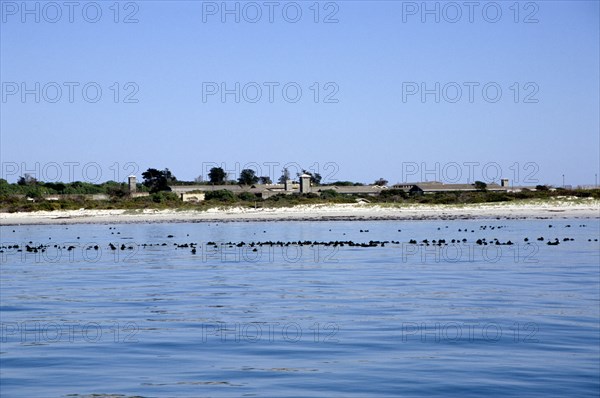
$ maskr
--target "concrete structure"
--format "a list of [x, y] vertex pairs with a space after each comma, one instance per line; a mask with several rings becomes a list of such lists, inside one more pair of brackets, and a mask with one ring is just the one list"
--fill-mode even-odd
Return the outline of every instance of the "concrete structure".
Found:
[[377, 196], [383, 191], [389, 188], [375, 185], [365, 185], [363, 186], [320, 186], [316, 192], [319, 193], [326, 190], [333, 190], [339, 194], [354, 195], [358, 195]]
[[302, 174], [300, 177], [300, 193], [304, 194], [312, 192], [311, 191], [311, 182], [310, 184], [311, 176], [308, 174]]
[[188, 193], [180, 193], [180, 199], [185, 202], [200, 202], [205, 200], [205, 193], [203, 192], [192, 192]]
[[[461, 191], [465, 192], [472, 191], [478, 191], [474, 184], [446, 184], [436, 181], [434, 182], [404, 183], [395, 185], [392, 188], [407, 190], [412, 194], [428, 194], [442, 192], [452, 192]], [[501, 191], [506, 192], [509, 188], [493, 183], [487, 184], [486, 191]]]
[[68, 200], [75, 200], [79, 199], [86, 200], [109, 200], [110, 196], [106, 194], [53, 194], [44, 196], [44, 199], [49, 201]]
[[502, 180], [501, 178], [501, 184], [499, 184], [503, 187], [509, 187], [509, 179], [503, 178]]
[[[399, 183], [391, 187], [372, 185], [335, 186], [331, 185], [313, 187], [310, 182], [311, 176], [303, 173], [300, 177], [300, 185], [289, 180], [284, 184], [256, 184], [251, 186], [239, 185], [203, 185], [171, 186], [172, 191], [177, 194], [183, 199], [182, 194], [190, 194], [195, 193], [199, 201], [204, 200], [204, 196], [199, 198], [198, 193], [204, 193], [217, 190], [228, 190], [237, 195], [244, 192], [252, 193], [264, 199], [280, 194], [288, 195], [302, 193], [313, 193], [320, 195], [322, 191], [329, 190], [335, 191], [339, 194], [367, 196], [376, 196], [387, 189], [398, 189], [410, 194], [431, 194], [439, 192], [478, 191], [474, 184], [446, 184], [437, 181], [429, 182]], [[518, 192], [524, 187], [508, 187], [508, 179], [502, 179], [503, 186], [493, 183], [487, 185], [487, 191], [508, 192]]]
[[287, 179], [289, 180], [285, 180], [284, 189], [285, 191], [289, 191], [288, 192], [293, 190], [292, 181], [292, 180]]
[[132, 194], [136, 192], [137, 190], [137, 185], [136, 176], [134, 175], [130, 175], [128, 178], [128, 183], [129, 193]]
[[[228, 190], [237, 195], [244, 192], [255, 194], [265, 199], [278, 194], [295, 194], [302, 193], [301, 185], [290, 182], [287, 184], [256, 184], [252, 186], [236, 185], [203, 185], [171, 186], [172, 192], [177, 194], [197, 192], [208, 192], [218, 190]], [[349, 194], [375, 196], [384, 190], [389, 189], [386, 187], [371, 185], [366, 185], [362, 186], [327, 186], [309, 187], [311, 193], [319, 194], [325, 190], [333, 190], [341, 194]], [[310, 185], [310, 175], [304, 180]]]
[[148, 192], [133, 192], [135, 193], [130, 193], [130, 195], [129, 195], [131, 198], [146, 197], [150, 195], [150, 193]]

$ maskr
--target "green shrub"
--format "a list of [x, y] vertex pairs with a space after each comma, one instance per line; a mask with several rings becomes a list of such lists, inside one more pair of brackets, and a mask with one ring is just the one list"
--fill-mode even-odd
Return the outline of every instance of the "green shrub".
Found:
[[321, 196], [320, 194], [321, 199], [325, 199], [324, 200], [337, 198], [339, 195], [340, 194], [336, 191], [332, 189], [321, 190]]
[[206, 192], [205, 199], [206, 200], [214, 200], [224, 202], [233, 202], [237, 199], [236, 198], [232, 191], [226, 190], [217, 190], [213, 191], [210, 191]]
[[250, 192], [243, 192], [237, 195], [240, 200], [247, 201], [254, 201], [258, 199], [258, 197], [254, 194]]
[[400, 189], [395, 189], [391, 188], [393, 189], [386, 189], [381, 191], [380, 193], [380, 197], [385, 198], [395, 197], [406, 198], [408, 197], [408, 195], [404, 190]]
[[177, 194], [170, 192], [162, 191], [151, 194], [150, 196], [153, 202], [158, 203], [160, 203], [179, 202], [179, 198]]

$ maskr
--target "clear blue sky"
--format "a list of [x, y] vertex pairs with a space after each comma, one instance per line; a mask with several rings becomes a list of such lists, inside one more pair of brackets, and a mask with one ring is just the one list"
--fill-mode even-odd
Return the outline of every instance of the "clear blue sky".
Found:
[[[377, 1], [301, 2], [273, 2], [272, 24], [266, 2], [227, 2], [228, 10], [239, 6], [239, 23], [235, 22], [236, 15], [223, 13], [222, 2], [180, 1], [120, 2], [118, 17], [113, 1], [81, 2], [71, 10], [61, 2], [25, 2], [35, 12], [28, 14], [21, 2], [1, 1], [0, 63], [2, 87], [1, 118], [1, 145], [2, 177], [12, 181], [26, 172], [51, 181], [59, 164], [62, 180], [94, 180], [99, 168], [102, 180], [125, 178], [134, 162], [138, 177], [147, 167], [170, 168], [179, 179], [191, 180], [204, 173], [215, 162], [233, 173], [246, 165], [277, 178], [284, 164], [292, 162], [321, 173], [326, 181], [347, 180], [370, 182], [382, 176], [392, 183], [425, 179], [459, 183], [474, 179], [493, 180], [497, 173], [518, 183], [546, 183], [561, 186], [563, 173], [567, 184], [593, 184], [600, 165], [599, 1], [586, 1], [496, 2], [480, 2], [471, 10], [461, 2], [427, 2], [428, 9], [439, 10], [438, 15], [423, 13], [423, 2]], [[240, 84], [238, 104], [234, 94], [220, 95], [221, 83], [230, 91]], [[102, 88], [102, 96], [94, 104], [95, 87]], [[124, 103], [124, 97], [131, 94], [136, 103]], [[439, 83], [439, 102], [435, 101], [435, 83]], [[92, 24], [98, 7], [102, 13], [97, 22]], [[303, 91], [295, 103], [296, 86]], [[39, 104], [34, 96], [39, 82]], [[22, 88], [33, 91], [22, 98]], [[262, 96], [257, 98], [256, 86], [261, 87]], [[433, 91], [421, 97], [422, 88]], [[69, 84], [73, 91], [72, 103], [69, 99]], [[495, 101], [498, 86], [503, 94]], [[126, 17], [138, 23], [123, 23]], [[87, 98], [81, 90], [87, 83]]]

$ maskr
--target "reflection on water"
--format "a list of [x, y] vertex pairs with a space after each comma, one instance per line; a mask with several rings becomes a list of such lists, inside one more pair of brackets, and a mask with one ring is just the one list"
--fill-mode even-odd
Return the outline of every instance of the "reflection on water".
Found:
[[72, 397], [327, 396], [479, 396], [485, 394], [516, 396], [538, 395], [597, 396], [599, 391], [599, 220], [352, 222], [307, 222], [48, 226], [0, 227], [2, 240], [1, 287], [1, 397]]

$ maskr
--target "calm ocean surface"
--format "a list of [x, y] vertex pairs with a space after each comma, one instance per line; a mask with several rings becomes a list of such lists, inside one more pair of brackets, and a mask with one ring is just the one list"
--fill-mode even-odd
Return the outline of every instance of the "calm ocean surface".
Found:
[[[4, 397], [132, 397], [307, 397], [552, 396], [591, 397], [600, 395], [600, 271], [599, 220], [529, 220], [219, 223], [40, 226], [1, 226], [1, 304], [0, 395]], [[391, 241], [383, 246], [297, 245], [297, 241], [348, 242]], [[296, 242], [286, 246], [249, 244], [269, 241]], [[26, 246], [49, 245], [45, 250], [26, 251]], [[428, 240], [431, 246], [410, 244], [410, 240]], [[483, 237], [490, 245], [475, 244]], [[560, 245], [546, 245], [557, 237]], [[441, 238], [449, 245], [433, 245]], [[188, 244], [195, 243], [196, 254]]]

